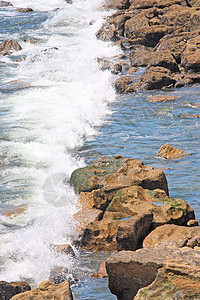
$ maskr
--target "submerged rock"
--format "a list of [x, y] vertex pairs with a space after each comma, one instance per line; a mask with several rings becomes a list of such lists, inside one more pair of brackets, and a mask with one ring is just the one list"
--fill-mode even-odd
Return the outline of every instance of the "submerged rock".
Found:
[[22, 13], [34, 12], [33, 11], [33, 9], [31, 8], [17, 8], [16, 11]]
[[148, 96], [148, 100], [151, 102], [166, 102], [173, 101], [179, 98], [177, 96], [169, 95], [155, 95], [153, 96]]
[[27, 291], [31, 290], [31, 289], [30, 285], [26, 282], [22, 281], [18, 282], [9, 282], [1, 281], [0, 284], [0, 299], [2, 300], [6, 300], [10, 299], [15, 295]]
[[[152, 250], [146, 249], [140, 249], [136, 251], [122, 251], [111, 255], [106, 261], [106, 268], [108, 273], [109, 287], [112, 293], [116, 295], [119, 300], [132, 300], [136, 296], [137, 299], [173, 299], [172, 297], [177, 291], [181, 290], [186, 300], [188, 295], [192, 295], [194, 299], [199, 299], [200, 295], [199, 287], [200, 281], [200, 271], [199, 267], [200, 261], [200, 257], [199, 252], [188, 248], [176, 249], [166, 248], [164, 249]], [[151, 291], [155, 289], [155, 285], [158, 288], [151, 298]], [[136, 295], [139, 289], [143, 288], [148, 287], [142, 290], [140, 296]], [[160, 272], [162, 272], [163, 276], [160, 276]]]
[[71, 290], [68, 282], [66, 281], [63, 282], [59, 284], [56, 284], [50, 281], [43, 281], [45, 282], [41, 282], [38, 288], [31, 291], [25, 292], [20, 294], [13, 297], [12, 300], [28, 300], [30, 299], [35, 300], [42, 299], [67, 300], [72, 300], [73, 298]]
[[12, 6], [14, 5], [10, 2], [4, 1], [0, 1], [0, 7], [8, 6]]

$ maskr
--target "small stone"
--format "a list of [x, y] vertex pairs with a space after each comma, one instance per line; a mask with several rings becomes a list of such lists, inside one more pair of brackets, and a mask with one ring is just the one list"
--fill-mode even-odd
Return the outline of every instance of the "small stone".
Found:
[[177, 96], [167, 95], [155, 95], [153, 96], [148, 96], [148, 100], [151, 102], [166, 102], [173, 101], [179, 98]]
[[196, 220], [190, 220], [187, 222], [187, 226], [191, 227], [198, 226], [198, 221]]
[[179, 159], [183, 157], [184, 155], [184, 151], [180, 149], [173, 147], [172, 146], [167, 144], [163, 144], [159, 150], [157, 155], [160, 157], [162, 157], [166, 159]]
[[15, 10], [18, 12], [23, 13], [33, 12], [33, 9], [29, 8], [19, 8]]
[[103, 261], [100, 265], [98, 272], [93, 273], [91, 277], [94, 278], [103, 278], [108, 277], [107, 270], [106, 271], [105, 261]]

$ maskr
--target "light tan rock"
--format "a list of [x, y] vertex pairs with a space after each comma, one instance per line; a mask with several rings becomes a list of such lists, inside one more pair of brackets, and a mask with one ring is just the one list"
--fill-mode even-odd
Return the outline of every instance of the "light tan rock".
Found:
[[177, 159], [181, 158], [186, 155], [182, 149], [180, 149], [173, 147], [172, 146], [167, 144], [163, 144], [159, 150], [157, 155], [166, 159]]
[[52, 299], [57, 300], [72, 300], [73, 298], [71, 290], [68, 282], [66, 281], [63, 282], [59, 284], [54, 284], [53, 282], [47, 281], [43, 281], [45, 282], [41, 282], [38, 288], [28, 292], [22, 293], [13, 297], [12, 296], [12, 300], [52, 300]]

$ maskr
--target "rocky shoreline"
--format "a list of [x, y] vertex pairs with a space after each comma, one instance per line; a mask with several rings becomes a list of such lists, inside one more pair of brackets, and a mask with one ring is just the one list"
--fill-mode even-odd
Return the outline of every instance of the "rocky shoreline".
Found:
[[[82, 249], [93, 251], [108, 251], [115, 252], [101, 266], [99, 271], [93, 276], [99, 278], [108, 276], [110, 290], [119, 300], [144, 299], [200, 299], [199, 287], [200, 283], [200, 229], [193, 210], [184, 200], [169, 197], [168, 183], [163, 171], [152, 167], [146, 166], [139, 160], [118, 156], [112, 157], [102, 157], [85, 168], [74, 170], [70, 181], [79, 198], [78, 212], [74, 215], [77, 225], [77, 232], [79, 237], [74, 244]], [[124, 51], [124, 55], [111, 61], [103, 58], [96, 58], [102, 70], [109, 70], [118, 76], [115, 82], [116, 91], [121, 94], [133, 93], [148, 90], [165, 90], [182, 87], [191, 84], [200, 83], [200, 48], [199, 44], [200, 26], [200, 2], [193, 0], [132, 0], [111, 0], [102, 6], [102, 9], [119, 9], [107, 19], [103, 26], [97, 33], [97, 37], [104, 41], [111, 41]], [[73, 299], [69, 283], [65, 274], [66, 270], [53, 270], [51, 280], [42, 282], [37, 289], [32, 290], [27, 282], [0, 282], [0, 296], [1, 300], [14, 299]], [[185, 155], [182, 150], [166, 145], [158, 151], [165, 159], [181, 157]], [[0, 46], [0, 55], [9, 55], [14, 51], [21, 50], [21, 46], [16, 42], [11, 40], [3, 42]], [[54, 251], [61, 251], [73, 259], [74, 255], [73, 250], [67, 245], [54, 245]], [[176, 100], [171, 96], [158, 96], [149, 101], [158, 102]], [[140, 67], [146, 69], [138, 79], [134, 75]], [[0, 6], [8, 6], [13, 4], [1, 0]], [[27, 13], [33, 11], [28, 8], [17, 12]]]

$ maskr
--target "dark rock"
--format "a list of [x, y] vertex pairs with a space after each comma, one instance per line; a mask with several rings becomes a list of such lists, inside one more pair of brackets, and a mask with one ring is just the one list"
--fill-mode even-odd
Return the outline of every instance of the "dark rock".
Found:
[[148, 90], [156, 90], [160, 89], [164, 87], [173, 86], [175, 85], [176, 81], [172, 76], [170, 71], [168, 69], [161, 67], [151, 67], [149, 68], [148, 68], [140, 78], [140, 79], [133, 84], [133, 89], [134, 87], [137, 91]]
[[137, 49], [131, 51], [130, 56], [131, 66], [139, 67], [143, 67], [148, 65], [150, 60], [152, 56], [152, 51], [147, 48], [144, 46], [140, 46], [138, 45]]
[[176, 61], [169, 50], [165, 50], [161, 51], [158, 51], [154, 52], [149, 61], [147, 68], [154, 67], [162, 67], [168, 69], [172, 72], [179, 72], [179, 68], [177, 63]]
[[0, 299], [3, 300], [7, 300], [11, 299], [14, 295], [27, 291], [31, 290], [31, 288], [29, 284], [23, 281], [19, 282], [10, 282], [10, 283], [3, 281], [1, 281], [0, 284]]
[[115, 88], [117, 92], [117, 93], [121, 94], [126, 93], [127, 90], [131, 84], [132, 84], [133, 80], [131, 77], [127, 76], [122, 76], [124, 77], [119, 77], [115, 82]]

